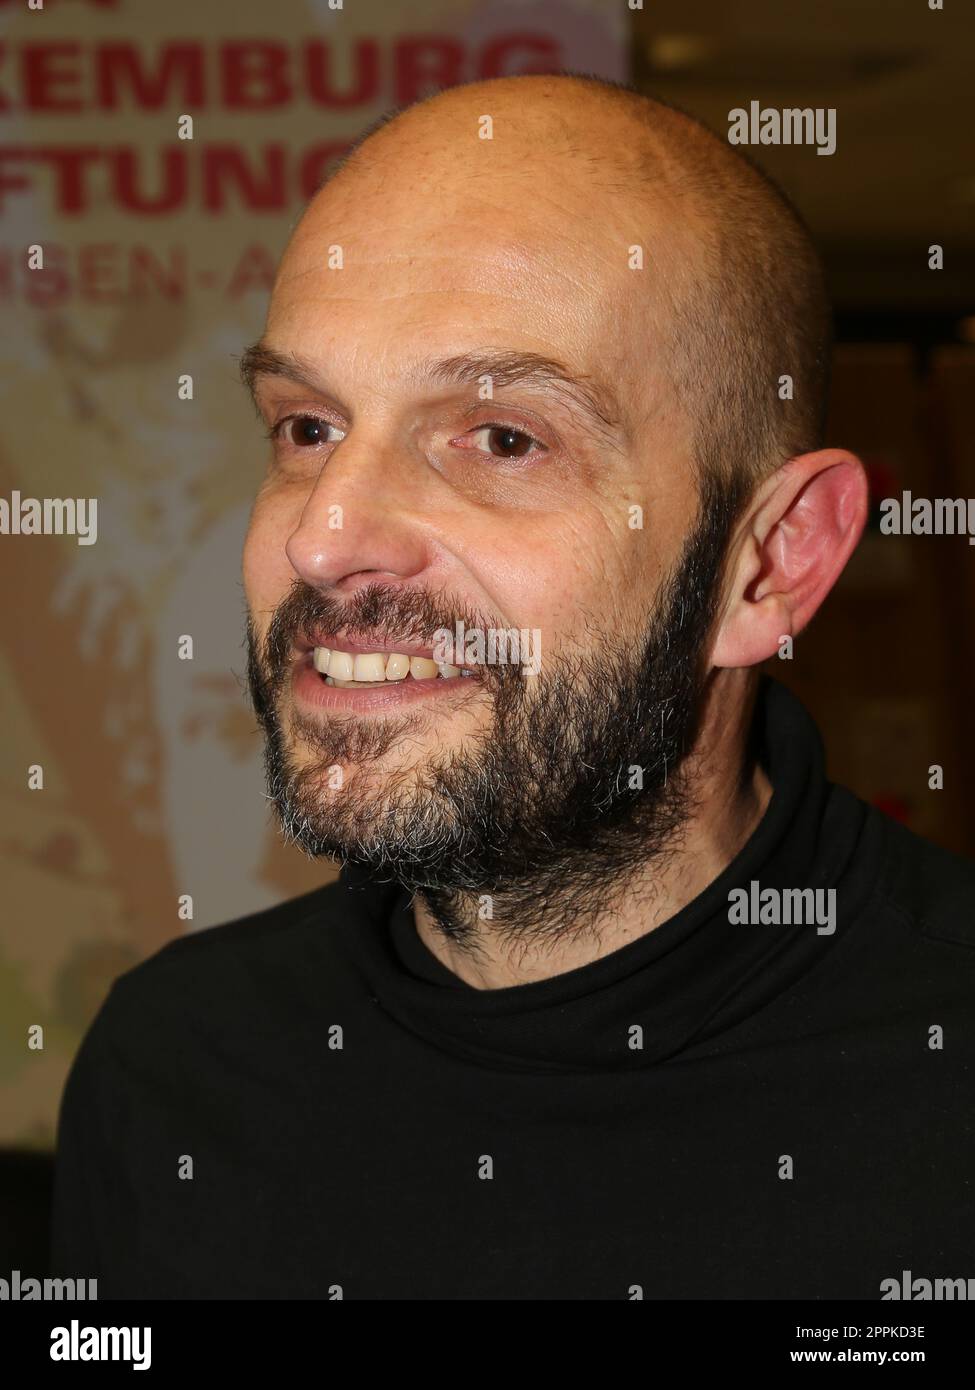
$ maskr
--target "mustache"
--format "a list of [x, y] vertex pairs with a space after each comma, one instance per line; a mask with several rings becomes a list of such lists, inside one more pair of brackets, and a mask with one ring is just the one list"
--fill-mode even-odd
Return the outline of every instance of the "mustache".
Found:
[[[423, 590], [372, 582], [347, 599], [317, 589], [296, 578], [288, 593], [275, 610], [262, 645], [260, 663], [263, 686], [276, 694], [288, 677], [297, 640], [314, 629], [343, 635], [350, 642], [433, 644], [439, 631], [446, 629], [453, 631], [456, 621], [463, 621], [465, 629], [501, 627], [501, 619], [493, 615], [488, 617], [445, 595], [433, 595]], [[501, 667], [480, 667], [482, 677], [503, 679]], [[258, 645], [253, 624], [249, 619], [248, 627], [251, 652], [257, 652]]]

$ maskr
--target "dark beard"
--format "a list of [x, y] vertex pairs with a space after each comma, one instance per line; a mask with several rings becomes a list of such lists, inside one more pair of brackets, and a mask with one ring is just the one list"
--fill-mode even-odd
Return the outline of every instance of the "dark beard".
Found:
[[661, 589], [647, 630], [636, 640], [587, 625], [593, 650], [548, 656], [539, 675], [525, 678], [516, 665], [484, 667], [474, 691], [487, 692], [494, 708], [492, 725], [458, 752], [435, 754], [422, 766], [390, 773], [375, 793], [351, 788], [328, 799], [320, 791], [330, 765], [347, 762], [367, 766], [431, 716], [426, 714], [358, 721], [354, 716], [315, 721], [292, 714], [289, 731], [321, 756], [301, 771], [291, 757], [276, 707], [290, 671], [291, 644], [299, 632], [313, 626], [425, 642], [462, 616], [466, 629], [505, 625], [454, 609], [445, 613], [424, 594], [371, 585], [343, 603], [298, 582], [276, 611], [261, 652], [250, 620], [247, 627], [249, 687], [265, 739], [267, 785], [286, 836], [311, 856], [334, 856], [421, 893], [442, 930], [458, 942], [472, 941], [483, 922], [484, 898], [490, 902], [490, 929], [500, 938], [549, 942], [579, 932], [603, 913], [637, 870], [674, 852], [692, 806], [686, 755], [695, 742], [707, 678], [703, 664], [718, 593], [722, 557], [736, 502], [723, 489], [705, 486], [700, 520]]

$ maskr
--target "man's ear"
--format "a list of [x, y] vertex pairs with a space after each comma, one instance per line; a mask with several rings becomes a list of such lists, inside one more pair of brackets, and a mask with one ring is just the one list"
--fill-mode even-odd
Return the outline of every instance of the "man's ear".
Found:
[[723, 612], [717, 628], [711, 660], [713, 666], [739, 668], [758, 664], [777, 652], [782, 636], [795, 636], [807, 625], [835, 583], [862, 535], [868, 513], [869, 497], [866, 473], [860, 460], [846, 451], [830, 449], [801, 455], [787, 462], [760, 489], [730, 551]]

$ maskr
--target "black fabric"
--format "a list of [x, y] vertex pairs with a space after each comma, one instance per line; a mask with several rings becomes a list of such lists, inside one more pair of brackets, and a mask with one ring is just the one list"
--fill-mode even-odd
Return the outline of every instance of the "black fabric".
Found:
[[[439, 962], [416, 935], [407, 894], [348, 869], [337, 883], [245, 920], [178, 939], [117, 981], [79, 1050], [61, 1103], [52, 1264], [63, 1277], [98, 1277], [99, 1297], [299, 1297], [387, 1299], [881, 1298], [883, 1280], [975, 1278], [973, 1077], [975, 1073], [975, 865], [926, 843], [826, 779], [822, 744], [807, 711], [784, 687], [766, 679], [756, 709], [755, 742], [774, 789], [766, 814], [736, 859], [698, 898], [658, 928], [591, 964], [536, 983], [489, 991], [472, 988]], [[750, 886], [836, 890], [836, 930], [729, 921], [729, 891]]]

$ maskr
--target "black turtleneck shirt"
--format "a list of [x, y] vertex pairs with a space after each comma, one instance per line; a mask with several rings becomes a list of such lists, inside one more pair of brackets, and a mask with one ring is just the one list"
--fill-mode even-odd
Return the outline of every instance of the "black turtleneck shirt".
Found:
[[[468, 986], [434, 958], [416, 933], [406, 893], [347, 871], [334, 884], [249, 918], [178, 939], [118, 979], [87, 1034], [68, 1078], [59, 1119], [52, 1272], [97, 1279], [99, 1298], [596, 1299], [881, 1298], [883, 1280], [975, 1278], [975, 865], [928, 844], [826, 779], [821, 740], [806, 710], [782, 685], [765, 680], [756, 711], [756, 746], [774, 789], [767, 811], [741, 852], [702, 894], [662, 925], [597, 961], [539, 982], [485, 991]], [[740, 888], [767, 903], [791, 889], [835, 890], [835, 920], [741, 921], [728, 896]]]

